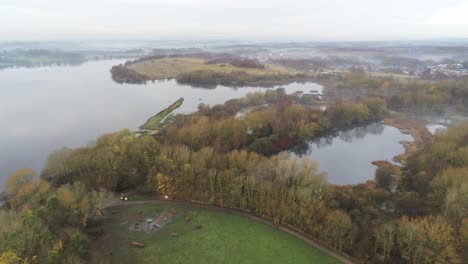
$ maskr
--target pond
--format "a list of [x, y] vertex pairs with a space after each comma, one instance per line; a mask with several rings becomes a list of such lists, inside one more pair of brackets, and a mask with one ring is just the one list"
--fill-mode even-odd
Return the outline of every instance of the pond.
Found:
[[377, 167], [370, 162], [377, 160], [385, 160], [397, 164], [392, 160], [394, 156], [404, 153], [405, 149], [399, 142], [402, 141], [412, 141], [413, 139], [411, 135], [404, 134], [394, 127], [381, 124], [378, 122], [366, 126], [358, 127], [348, 130], [339, 132], [335, 135], [320, 139], [313, 142], [309, 142], [305, 149], [292, 151], [292, 155], [296, 155], [302, 157], [306, 156], [318, 162], [320, 171], [325, 171], [328, 175], [328, 181], [334, 184], [353, 184], [362, 183], [368, 180], [374, 179], [374, 174]]
[[[0, 191], [6, 177], [19, 168], [30, 167], [39, 172], [43, 166], [49, 153], [61, 147], [78, 147], [86, 144], [100, 135], [125, 128], [136, 129], [150, 117], [181, 97], [185, 99], [184, 103], [178, 111], [184, 113], [194, 112], [199, 103], [214, 105], [222, 103], [233, 98], [240, 98], [250, 92], [266, 90], [265, 88], [247, 87], [236, 89], [220, 86], [215, 89], [194, 88], [190, 86], [180, 85], [173, 80], [150, 83], [145, 85], [119, 84], [112, 81], [109, 70], [112, 66], [124, 62], [121, 60], [90, 61], [79, 66], [64, 66], [33, 68], [13, 68], [0, 71], [0, 121], [2, 125], [0, 132]], [[287, 93], [300, 92], [319, 94], [322, 92], [322, 86], [312, 83], [293, 83], [284, 87]]]

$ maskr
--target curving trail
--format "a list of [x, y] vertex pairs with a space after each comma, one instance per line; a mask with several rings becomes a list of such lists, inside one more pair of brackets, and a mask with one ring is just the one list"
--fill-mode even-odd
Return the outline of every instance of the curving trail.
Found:
[[207, 209], [219, 211], [226, 213], [234, 214], [243, 216], [255, 221], [272, 226], [293, 236], [302, 240], [310, 245], [335, 258], [343, 263], [348, 264], [355, 264], [360, 262], [357, 260], [353, 260], [349, 257], [332, 250], [326, 247], [320, 243], [314, 240], [300, 232], [285, 226], [277, 225], [270, 221], [266, 219], [243, 212], [238, 210], [227, 208], [221, 207], [202, 204], [194, 202], [190, 202], [171, 200], [151, 200], [129, 201], [124, 202], [119, 199], [115, 199], [111, 204], [105, 207], [122, 206], [132, 205], [151, 204], [161, 204], [178, 205], [182, 205]]

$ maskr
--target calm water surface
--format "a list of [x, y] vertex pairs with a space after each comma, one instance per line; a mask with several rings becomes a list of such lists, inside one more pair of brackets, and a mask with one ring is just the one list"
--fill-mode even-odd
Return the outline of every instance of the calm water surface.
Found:
[[[77, 147], [88, 143], [100, 135], [125, 128], [136, 129], [150, 117], [181, 97], [186, 99], [178, 112], [188, 113], [196, 110], [199, 102], [212, 105], [222, 103], [229, 99], [242, 97], [249, 92], [265, 90], [265, 88], [248, 87], [236, 89], [220, 86], [215, 89], [192, 88], [191, 86], [180, 85], [173, 81], [164, 81], [142, 85], [118, 84], [112, 81], [109, 70], [112, 66], [124, 62], [120, 60], [110, 60], [106, 61], [89, 62], [76, 67], [68, 66], [47, 67], [26, 69], [22, 68], [0, 70], [0, 138], [0, 191], [6, 177], [18, 168], [29, 167], [39, 172], [43, 166], [49, 153], [61, 147]], [[305, 84], [293, 83], [285, 87], [287, 94], [300, 90], [307, 92], [313, 90], [319, 95], [322, 91], [322, 86], [313, 83]]]
[[374, 173], [377, 167], [370, 163], [376, 160], [386, 160], [393, 163], [393, 157], [404, 152], [404, 148], [399, 142], [403, 140], [409, 141], [413, 140], [412, 136], [403, 134], [396, 128], [378, 123], [374, 123], [367, 126], [359, 127], [349, 130], [340, 132], [336, 135], [320, 139], [314, 142], [310, 142], [306, 148], [298, 151], [300, 154], [294, 154], [302, 157], [306, 156], [319, 163], [319, 170], [327, 172], [328, 176], [328, 181], [335, 184], [354, 184], [361, 183], [374, 178]]

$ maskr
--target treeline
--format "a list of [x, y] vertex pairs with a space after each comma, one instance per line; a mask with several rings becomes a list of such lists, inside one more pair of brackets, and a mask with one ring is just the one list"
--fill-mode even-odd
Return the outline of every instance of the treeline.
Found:
[[130, 83], [141, 84], [145, 83], [150, 79], [148, 76], [138, 73], [135, 71], [121, 64], [112, 67], [110, 71], [113, 80], [118, 83]]
[[0, 209], [0, 263], [12, 264], [21, 263], [48, 263], [52, 264], [69, 263], [84, 263], [88, 261], [91, 255], [90, 242], [86, 233], [87, 228], [100, 214], [100, 210], [111, 195], [104, 191], [97, 191], [77, 181], [55, 188], [47, 181], [34, 179], [35, 172], [30, 169], [20, 169], [9, 177], [6, 182], [5, 188], [9, 198], [7, 204], [8, 209]]
[[413, 71], [420, 70], [424, 69], [428, 64], [428, 62], [422, 61], [418, 59], [414, 58], [406, 57], [391, 57], [385, 56], [383, 57], [379, 57], [377, 58], [381, 60], [381, 64], [384, 66], [396, 68], [400, 69], [402, 68]]
[[82, 54], [73, 52], [67, 52], [59, 50], [49, 50], [37, 49], [31, 50], [17, 49], [12, 50], [8, 50], [0, 51], [0, 68], [17, 67], [35, 67], [47, 65], [78, 65], [86, 61], [86, 58]]
[[236, 67], [245, 68], [251, 68], [264, 69], [265, 67], [266, 66], [256, 59], [243, 58], [241, 57], [226, 53], [222, 53], [224, 54], [218, 54], [215, 58], [207, 60], [204, 64], [221, 64], [219, 65], [228, 64]]
[[257, 60], [255, 59], [235, 59], [230, 62], [230, 63], [232, 66], [245, 68], [253, 68], [264, 69], [265, 67], [265, 65], [264, 65]]
[[313, 58], [311, 59], [274, 59], [270, 60], [271, 62], [272, 63], [282, 65], [291, 68], [299, 70], [314, 70], [316, 71], [320, 69], [327, 69], [330, 67], [325, 59], [321, 58]]
[[371, 64], [360, 60], [356, 57], [350, 56], [327, 56], [325, 57], [316, 57], [301, 59], [284, 58], [278, 59], [271, 59], [270, 62], [288, 67], [299, 70], [310, 70], [317, 71], [336, 68], [336, 67], [349, 69], [354, 67], [359, 68], [370, 68]]
[[123, 130], [112, 134], [105, 135], [99, 138], [94, 147], [84, 147], [73, 150], [65, 148], [56, 151], [51, 154], [48, 159], [46, 165], [41, 174], [41, 178], [46, 180], [57, 186], [71, 182], [80, 181], [87, 185], [106, 189], [112, 191], [121, 191], [133, 187], [137, 187], [145, 185], [147, 175], [149, 175], [153, 166], [152, 162], [158, 154], [159, 143], [151, 137], [146, 135], [138, 136], [134, 133], [128, 130]]
[[429, 82], [414, 82], [407, 83], [404, 87], [405, 91], [392, 95], [388, 101], [389, 108], [399, 111], [409, 112], [421, 114], [434, 113], [438, 114], [454, 110], [464, 114], [468, 113], [468, 79], [460, 79], [458, 80], [450, 80], [437, 82], [433, 83]]
[[279, 73], [263, 74], [251, 74], [245, 71], [228, 71], [200, 70], [196, 70], [180, 74], [176, 79], [179, 83], [205, 87], [203, 86], [211, 87], [219, 85], [239, 87], [246, 86], [257, 86], [268, 87], [278, 85], [287, 84], [292, 82], [309, 81], [310, 77], [300, 73], [296, 74], [283, 74]]
[[414, 80], [403, 80], [387, 77], [381, 77], [358, 73], [348, 73], [327, 81], [327, 94], [331, 96], [349, 98], [353, 98], [361, 96], [382, 96], [387, 98], [389, 108], [396, 111], [416, 113], [419, 114], [439, 114], [449, 110], [455, 110], [464, 113], [468, 113], [468, 79], [462, 79], [433, 82]]

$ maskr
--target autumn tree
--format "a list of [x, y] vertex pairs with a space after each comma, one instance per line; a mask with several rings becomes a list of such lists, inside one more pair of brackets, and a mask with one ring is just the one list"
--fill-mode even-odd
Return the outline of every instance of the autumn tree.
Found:
[[396, 237], [401, 257], [412, 263], [460, 263], [460, 259], [454, 244], [455, 240], [453, 233], [453, 228], [441, 217], [435, 217], [429, 216], [427, 217], [411, 219], [403, 216], [398, 222], [398, 232]]
[[459, 237], [459, 244], [462, 250], [462, 258], [463, 259], [467, 259], [468, 257], [468, 252], [465, 250], [462, 249], [464, 249], [468, 248], [468, 218], [464, 218], [462, 221], [460, 228]]
[[392, 165], [384, 165], [379, 167], [378, 167], [375, 173], [375, 181], [377, 185], [379, 188], [383, 188], [390, 191], [391, 190], [395, 187], [396, 183], [396, 178], [397, 172], [396, 168]]
[[22, 259], [18, 257], [15, 252], [11, 251], [7, 251], [7, 252], [0, 253], [0, 264], [19, 264], [21, 260]]
[[35, 175], [36, 175], [35, 171], [29, 168], [23, 168], [16, 171], [8, 177], [5, 184], [5, 188], [8, 193], [12, 194], [16, 194], [19, 190], [21, 188], [29, 183], [33, 181]]
[[438, 205], [439, 212], [440, 212], [457, 228], [459, 227], [464, 218], [468, 218], [468, 167], [461, 168], [450, 168], [442, 172], [435, 178], [433, 180], [431, 184], [432, 188], [432, 192], [430, 196], [434, 204]]
[[397, 231], [396, 224], [389, 222], [391, 223], [385, 223], [380, 225], [374, 229], [375, 245], [375, 250], [378, 255], [381, 256], [382, 260], [388, 260], [395, 248], [395, 239]]
[[321, 234], [323, 239], [333, 248], [341, 251], [341, 250], [350, 248], [352, 246], [354, 238], [354, 232], [353, 225], [351, 219], [345, 211], [339, 210], [333, 210], [326, 215], [323, 233]]

